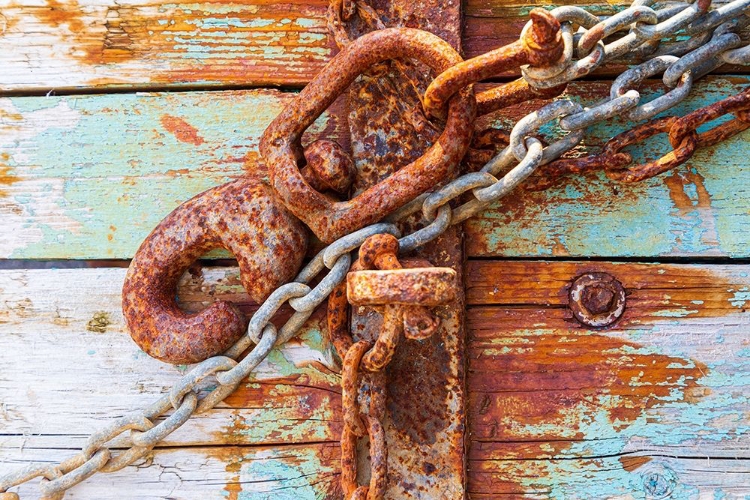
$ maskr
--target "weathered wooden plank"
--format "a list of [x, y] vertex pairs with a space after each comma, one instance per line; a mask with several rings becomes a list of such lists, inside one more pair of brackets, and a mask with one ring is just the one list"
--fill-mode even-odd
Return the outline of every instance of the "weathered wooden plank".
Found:
[[747, 460], [709, 459], [692, 459], [639, 455], [629, 455], [620, 457], [600, 457], [588, 459], [564, 460], [485, 461], [472, 459], [468, 464], [473, 479], [469, 486], [469, 498], [474, 500], [498, 498], [529, 499], [607, 499], [628, 500], [666, 498], [681, 499], [745, 499], [750, 493], [750, 486], [747, 477], [750, 466]]
[[[307, 83], [336, 52], [326, 25], [327, 0], [302, 1], [254, 0], [250, 2], [193, 0], [130, 0], [126, 2], [111, 0], [10, 0], [4, 3], [0, 26], [0, 91], [40, 91], [86, 88], [114, 89], [211, 86], [215, 87], [245, 85], [258, 86], [278, 85], [301, 86]], [[499, 0], [470, 0], [465, 5], [463, 45], [467, 57], [472, 57], [517, 40], [531, 8], [538, 6], [553, 7], [547, 3], [510, 3]], [[587, 5], [596, 15], [610, 15], [625, 7], [629, 2]], [[608, 65], [594, 74], [609, 75], [621, 71], [622, 67]], [[744, 71], [739, 67], [731, 67], [733, 72]]]
[[[226, 500], [297, 500], [334, 499], [342, 497], [338, 484], [339, 446], [332, 443], [316, 443], [318, 444], [265, 447], [209, 447], [175, 448], [160, 450], [134, 465], [112, 474], [98, 474], [70, 490], [64, 498], [73, 500], [135, 500], [174, 499], [197, 500], [209, 499]], [[20, 466], [27, 461], [58, 462], [68, 457], [72, 450], [40, 449], [25, 448], [14, 450], [3, 466]], [[36, 482], [32, 482], [19, 489], [21, 498], [39, 498]]]
[[123, 2], [112, 0], [11, 0], [4, 3], [0, 27], [0, 65], [4, 70], [0, 79], [0, 90], [33, 90], [83, 88], [148, 88], [169, 86], [266, 85], [301, 86], [311, 79], [332, 55], [335, 46], [329, 38], [326, 23], [327, 1], [262, 1], [134, 0]]
[[[0, 464], [16, 448], [72, 449], [81, 445], [88, 434], [111, 419], [147, 405], [166, 391], [188, 367], [167, 365], [150, 358], [129, 338], [120, 309], [120, 294], [126, 269], [95, 269], [0, 271], [0, 340], [3, 344], [0, 350], [0, 422]], [[307, 323], [300, 337], [274, 352], [262, 363], [245, 384], [214, 410], [193, 418], [164, 442], [162, 446], [284, 445], [306, 443], [337, 443], [340, 435], [340, 385], [338, 361], [323, 334], [326, 313], [322, 308]], [[178, 294], [186, 310], [198, 310], [216, 298], [231, 300], [249, 313], [254, 307], [240, 285], [237, 268], [212, 268], [201, 271], [196, 268], [184, 277]]]
[[[264, 90], [236, 92], [206, 93], [121, 94], [56, 98], [0, 98], [0, 212], [3, 237], [0, 241], [0, 256], [24, 258], [129, 258], [152, 228], [171, 210], [197, 193], [247, 172], [258, 172], [258, 141], [263, 131], [293, 94]], [[311, 129], [311, 138], [324, 137], [347, 144], [346, 125], [335, 112], [323, 116]]]
[[[684, 462], [679, 475], [680, 483], [705, 492], [714, 488], [729, 496], [745, 492], [743, 479], [750, 471], [750, 427], [747, 414], [750, 403], [750, 367], [745, 306], [750, 285], [750, 267], [743, 265], [687, 265], [575, 262], [469, 261], [466, 270], [467, 296], [469, 423], [471, 442], [469, 456], [469, 492], [535, 492], [575, 498], [592, 496], [584, 494], [588, 479], [600, 488], [594, 498], [615, 497], [632, 481], [633, 453], [651, 457], [666, 456], [744, 459], [730, 468], [738, 474], [721, 483], [719, 474], [707, 474], [701, 479], [689, 477]], [[575, 278], [587, 272], [606, 272], [621, 281], [628, 295], [624, 316], [610, 329], [592, 331], [576, 322], [567, 306], [567, 291]], [[590, 471], [571, 479], [571, 467]], [[691, 494], [674, 498], [698, 498]]]
[[[637, 184], [625, 184], [610, 180], [602, 173], [566, 177], [545, 191], [533, 191], [523, 186], [466, 224], [467, 253], [470, 257], [513, 256], [649, 257], [666, 255], [747, 257], [748, 247], [745, 232], [748, 205], [745, 182], [748, 177], [746, 145], [750, 135], [747, 131], [714, 147], [701, 149], [685, 164], [667, 173]], [[688, 99], [674, 108], [669, 114], [683, 115], [694, 109], [722, 99], [745, 88], [750, 80], [746, 77], [713, 77], [701, 82]], [[601, 145], [614, 135], [634, 125], [619, 118], [590, 128], [583, 142], [572, 154], [581, 155], [599, 151]], [[661, 135], [628, 149], [636, 162], [658, 158], [671, 149], [665, 136]], [[592, 103], [608, 94], [608, 82], [582, 82], [571, 86], [569, 93], [585, 103]], [[530, 109], [532, 104], [502, 112], [498, 121], [507, 129]], [[559, 131], [547, 126], [541, 131], [550, 138], [559, 136]]]
[[[258, 136], [290, 95], [266, 91], [234, 92], [76, 96], [53, 98], [30, 97], [0, 99], [0, 212], [4, 237], [0, 241], [0, 258], [129, 258], [146, 235], [170, 210], [197, 193], [256, 167]], [[747, 132], [721, 145], [698, 153], [688, 164], [670, 173], [636, 185], [624, 185], [599, 177], [575, 176], [544, 192], [517, 191], [467, 224], [467, 251], [470, 256], [523, 256], [556, 255], [592, 256], [721, 255], [744, 257], [749, 255], [743, 228], [750, 222], [747, 207], [748, 166], [743, 147], [749, 136]], [[699, 83], [691, 98], [675, 110], [679, 114], [733, 94], [749, 82], [745, 77], [715, 77]], [[594, 127], [577, 153], [595, 150], [609, 137], [626, 128], [627, 124], [617, 120]], [[345, 125], [335, 110], [320, 120], [311, 135], [345, 141]], [[607, 93], [607, 82], [583, 82], [571, 86], [571, 94], [591, 103]], [[659, 136], [634, 152], [636, 158], [657, 157], [668, 147], [665, 138]], [[507, 128], [536, 103], [507, 110], [496, 117], [498, 126]]]

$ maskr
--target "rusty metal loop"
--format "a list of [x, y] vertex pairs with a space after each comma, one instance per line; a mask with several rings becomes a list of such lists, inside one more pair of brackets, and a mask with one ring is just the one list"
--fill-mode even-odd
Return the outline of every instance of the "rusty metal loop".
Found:
[[559, 15], [555, 15], [555, 10], [549, 12], [558, 19], [561, 23], [560, 29], [563, 46], [563, 50], [562, 54], [558, 60], [551, 64], [543, 66], [537, 66], [525, 65], [521, 66], [521, 71], [522, 75], [527, 81], [532, 80], [545, 80], [556, 76], [563, 72], [571, 63], [574, 53], [574, 49], [573, 30], [571, 22], [564, 22]]
[[364, 436], [365, 430], [361, 420], [357, 398], [359, 387], [359, 370], [362, 358], [366, 351], [371, 348], [371, 343], [364, 341], [360, 341], [353, 344], [344, 355], [342, 367], [342, 397], [343, 419], [346, 426], [358, 437]]
[[685, 139], [695, 133], [700, 125], [707, 123], [729, 113], [734, 113], [737, 117], [710, 130], [702, 132], [696, 137], [699, 147], [711, 146], [750, 127], [750, 120], [744, 119], [740, 111], [750, 110], [750, 89], [746, 89], [741, 93], [695, 111], [675, 120], [669, 131], [669, 141], [673, 148], [677, 148]]
[[361, 72], [380, 61], [397, 58], [416, 59], [425, 63], [434, 71], [439, 73], [462, 61], [458, 53], [439, 37], [423, 31], [405, 28], [391, 28], [364, 35], [351, 43], [319, 73], [277, 117], [263, 134], [260, 147], [262, 156], [269, 167], [273, 189], [290, 211], [303, 220], [322, 241], [329, 243], [337, 238], [377, 221], [450, 175], [463, 157], [469, 145], [475, 113], [475, 101], [469, 89], [464, 89], [450, 102], [448, 115], [443, 133], [421, 158], [402, 168], [380, 183], [368, 189], [347, 202], [335, 202], [310, 187], [303, 178], [298, 168], [295, 147], [304, 131]]
[[389, 304], [384, 306], [383, 320], [383, 324], [375, 343], [363, 356], [361, 362], [362, 368], [370, 372], [382, 371], [390, 362], [394, 354], [403, 330], [403, 323], [402, 306]]
[[[694, 130], [672, 151], [664, 155], [659, 159], [642, 164], [635, 167], [616, 169], [609, 168], [606, 172], [609, 177], [619, 181], [628, 183], [640, 181], [657, 175], [673, 168], [685, 162], [692, 156], [698, 145], [697, 134]], [[604, 155], [611, 155], [619, 152], [626, 147], [642, 141], [652, 136], [662, 133], [668, 133], [676, 119], [675, 117], [666, 117], [660, 119], [652, 120], [619, 135], [607, 142], [603, 150]]]
[[526, 24], [518, 41], [447, 68], [431, 82], [425, 93], [423, 104], [426, 112], [432, 116], [440, 117], [445, 115], [444, 108], [449, 99], [461, 90], [472, 84], [525, 64], [544, 65], [557, 61], [564, 49], [559, 23], [547, 10], [536, 8], [530, 12], [531, 20]]

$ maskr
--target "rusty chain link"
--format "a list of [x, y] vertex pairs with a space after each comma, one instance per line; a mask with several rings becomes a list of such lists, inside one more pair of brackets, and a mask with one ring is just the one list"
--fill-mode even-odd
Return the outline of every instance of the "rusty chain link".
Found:
[[[679, 117], [666, 117], [648, 122], [611, 139], [599, 154], [580, 159], [557, 159], [580, 142], [588, 125], [625, 113], [634, 121], [649, 119], [685, 98], [695, 80], [722, 64], [750, 64], [750, 51], [736, 32], [749, 24], [750, 0], [736, 0], [710, 11], [710, 0], [653, 8], [653, 0], [636, 0], [628, 9], [603, 20], [578, 7], [566, 6], [547, 11], [535, 8], [518, 42], [465, 62], [442, 40], [419, 30], [385, 29], [343, 52], [294, 101], [299, 108], [283, 111], [264, 135], [264, 155], [272, 167], [271, 180], [277, 190], [308, 188], [343, 190], [345, 184], [317, 181], [298, 169], [299, 160], [311, 152], [302, 150], [298, 137], [368, 64], [388, 58], [422, 58], [438, 74], [423, 97], [426, 114], [449, 119], [439, 146], [453, 148], [447, 160], [438, 149], [417, 166], [426, 171], [437, 165], [445, 175], [407, 188], [400, 197], [382, 202], [387, 190], [379, 187], [362, 199], [380, 207], [359, 220], [349, 220], [327, 196], [308, 191], [284, 198], [292, 211], [315, 229], [321, 222], [310, 223], [311, 214], [332, 213], [343, 222], [324, 239], [332, 242], [301, 270], [295, 279], [273, 291], [252, 317], [245, 333], [226, 353], [203, 360], [176, 382], [169, 392], [143, 410], [121, 417], [91, 435], [78, 454], [57, 465], [31, 465], [0, 479], [0, 500], [18, 500], [18, 495], [6, 490], [39, 477], [43, 499], [61, 500], [65, 491], [99, 471], [112, 473], [140, 459], [194, 414], [207, 411], [225, 399], [267, 356], [272, 349], [293, 337], [323, 300], [329, 299], [329, 335], [343, 362], [342, 395], [344, 430], [342, 437], [342, 482], [348, 498], [381, 498], [387, 483], [387, 452], [382, 422], [385, 414], [385, 369], [401, 337], [424, 338], [437, 328], [426, 309], [450, 299], [434, 287], [426, 296], [399, 297], [398, 280], [407, 276], [438, 280], [427, 271], [402, 270], [396, 254], [410, 252], [440, 236], [449, 226], [465, 221], [505, 195], [542, 165], [549, 176], [605, 167], [609, 176], [627, 182], [645, 179], [687, 161], [698, 148], [713, 145], [750, 127], [750, 90]], [[607, 100], [587, 109], [568, 99], [557, 100], [519, 120], [508, 137], [508, 145], [479, 170], [443, 183], [467, 151], [474, 116], [526, 100], [558, 96], [567, 84], [630, 52], [648, 59], [618, 76]], [[383, 311], [384, 325], [377, 339], [353, 339], [349, 332], [347, 308], [351, 304], [374, 305]], [[621, 149], [659, 133], [667, 133], [673, 150], [658, 160], [630, 168], [631, 157]], [[523, 78], [476, 95], [476, 109], [470, 84], [520, 66]], [[356, 461], [357, 441], [367, 435], [370, 441], [371, 470], [369, 486], [357, 484]], [[644, 104], [637, 88], [644, 79], [660, 74], [670, 92]], [[356, 9], [382, 29], [362, 2], [332, 1], [332, 12], [346, 20]], [[542, 126], [555, 121], [569, 134], [547, 146], [534, 136]], [[421, 211], [423, 227], [403, 236], [396, 222]], [[285, 303], [295, 312], [278, 330], [270, 320]], [[706, 132], [697, 132], [698, 126], [728, 113], [736, 117]], [[358, 259], [350, 273], [351, 253], [363, 245]], [[338, 42], [347, 43], [340, 30], [331, 29]], [[319, 155], [343, 155], [319, 146]], [[377, 288], [381, 302], [367, 303]], [[469, 193], [471, 198], [456, 206], [452, 204]], [[311, 286], [312, 280], [327, 270], [317, 285]], [[688, 39], [665, 44], [677, 35]], [[358, 286], [370, 291], [356, 292]]]
[[[684, 163], [691, 158], [697, 149], [714, 145], [750, 128], [750, 88], [738, 94], [698, 109], [682, 117], [668, 116], [652, 120], [620, 134], [609, 140], [598, 154], [576, 159], [563, 159], [549, 165], [545, 173], [545, 178], [556, 178], [564, 174], [604, 169], [610, 178], [624, 182], [638, 182], [662, 173]], [[621, 151], [626, 147], [639, 143], [655, 135], [668, 133], [669, 141], [673, 149], [658, 159], [635, 166], [627, 167], [632, 161], [631, 154]], [[724, 122], [707, 131], [698, 133], [697, 128], [701, 125], [727, 114], [733, 114], [734, 118]]]

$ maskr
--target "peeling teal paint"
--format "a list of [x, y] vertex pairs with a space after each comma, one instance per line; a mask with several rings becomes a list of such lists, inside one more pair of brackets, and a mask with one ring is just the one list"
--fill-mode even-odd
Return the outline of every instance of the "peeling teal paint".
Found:
[[[595, 177], [572, 176], [542, 193], [519, 190], [508, 196], [515, 199], [510, 211], [502, 200], [467, 224], [482, 241], [469, 245], [470, 255], [481, 256], [534, 257], [552, 255], [624, 257], [653, 257], [663, 255], [723, 255], [735, 257], [749, 256], [745, 228], [750, 222], [750, 207], [744, 184], [750, 173], [750, 166], [746, 160], [746, 147], [750, 132], [744, 133], [718, 146], [701, 150], [685, 165], [668, 174], [634, 185], [615, 183], [602, 174]], [[671, 112], [681, 116], [691, 110], [733, 94], [747, 81], [747, 77], [734, 77], [730, 80], [719, 77], [703, 81], [699, 90]], [[710, 197], [706, 206], [697, 184], [684, 178], [684, 199], [689, 201], [689, 207], [675, 205], [664, 179], [670, 175], [687, 173], [701, 175], [703, 187]], [[666, 137], [661, 135], [648, 140], [639, 147], [627, 148], [636, 160], [653, 159], [670, 150]], [[631, 126], [620, 118], [589, 128], [589, 141], [603, 141]]]
[[[1, 99], [3, 106], [27, 118], [22, 143], [10, 136], [0, 136], [0, 148], [9, 154], [14, 174], [22, 179], [12, 186], [3, 202], [15, 209], [3, 219], [6, 230], [17, 238], [0, 242], [0, 256], [10, 258], [82, 259], [130, 258], [141, 241], [166, 214], [191, 196], [257, 168], [257, 149], [260, 135], [291, 95], [271, 91], [247, 92], [197, 92], [174, 94], [120, 94], [40, 98], [32, 97]], [[203, 141], [197, 145], [181, 141], [160, 122], [165, 115], [178, 117], [196, 130]], [[333, 128], [329, 115], [324, 115], [311, 128], [311, 135]]]

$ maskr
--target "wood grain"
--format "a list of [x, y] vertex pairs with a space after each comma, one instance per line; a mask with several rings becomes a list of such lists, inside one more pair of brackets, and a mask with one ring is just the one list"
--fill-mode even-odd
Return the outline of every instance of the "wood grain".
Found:
[[[132, 466], [112, 474], [98, 474], [70, 490], [64, 498], [74, 500], [155, 500], [191, 499], [210, 500], [319, 500], [341, 498], [338, 469], [339, 447], [332, 442], [306, 445], [241, 447], [237, 446], [217, 447], [171, 448], [163, 449]], [[12, 451], [12, 456], [1, 466], [19, 466], [26, 461], [57, 462], [68, 457], [73, 450], [39, 449], [24, 448]], [[18, 490], [22, 498], [40, 498], [34, 482]]]
[[[95, 269], [0, 271], [0, 343], [0, 402], [0, 465], [0, 475], [28, 460], [52, 461], [72, 455], [92, 431], [119, 416], [145, 406], [162, 395], [188, 367], [167, 365], [146, 356], [128, 336], [120, 310], [120, 290], [126, 269]], [[299, 338], [272, 353], [237, 391], [210, 413], [195, 417], [160, 444], [152, 459], [155, 467], [133, 466], [116, 475], [100, 476], [76, 494], [78, 498], [116, 498], [100, 490], [113, 487], [121, 496], [123, 485], [139, 485], [128, 498], [169, 498], [175, 490], [178, 498], [217, 498], [233, 490], [236, 499], [239, 491], [255, 492], [275, 498], [275, 490], [283, 490], [283, 498], [337, 498], [338, 442], [341, 429], [339, 364], [322, 332], [326, 317], [322, 308], [308, 321]], [[195, 269], [183, 278], [179, 293], [183, 307], [194, 311], [216, 298], [232, 300], [248, 313], [254, 309], [240, 283], [236, 268]]]
[[[468, 257], [511, 257], [560, 256], [587, 257], [724, 256], [741, 258], [749, 256], [744, 219], [750, 208], [744, 186], [748, 167], [746, 146], [750, 133], [746, 131], [711, 148], [700, 149], [685, 165], [641, 183], [625, 184], [610, 180], [602, 173], [571, 176], [559, 180], [548, 190], [534, 191], [525, 184], [465, 224]], [[701, 81], [687, 100], [674, 107], [668, 114], [679, 116], [732, 95], [747, 87], [748, 77], [714, 77]], [[615, 135], [631, 128], [633, 124], [619, 117], [587, 128], [586, 137], [568, 156], [582, 156], [600, 151], [601, 145]], [[656, 159], [671, 150], [664, 134], [624, 150], [632, 154], [635, 164]], [[578, 82], [569, 87], [568, 95], [585, 104], [594, 103], [608, 94], [609, 82]], [[505, 110], [496, 117], [496, 124], [509, 131], [515, 121], [537, 107], [538, 103], [530, 103]], [[560, 130], [548, 125], [542, 128], [542, 136], [549, 141], [560, 136]], [[657, 89], [648, 86], [642, 93], [647, 94]]]
[[[0, 258], [83, 259], [130, 258], [149, 231], [178, 204], [210, 187], [257, 168], [257, 145], [261, 132], [293, 94], [262, 90], [255, 91], [95, 95], [48, 98], [32, 97], [0, 99], [0, 214], [3, 218], [4, 237], [0, 241]], [[748, 257], [748, 247], [742, 228], [749, 224], [747, 187], [748, 167], [744, 145], [750, 136], [747, 131], [736, 138], [700, 152], [684, 166], [646, 182], [627, 186], [599, 176], [574, 176], [543, 192], [518, 190], [466, 224], [467, 253], [471, 256], [558, 256], [649, 257], [665, 255]], [[748, 84], [747, 77], [716, 77], [700, 82], [690, 99], [674, 110], [678, 115], [733, 94]], [[346, 125], [336, 107], [314, 125], [311, 137], [324, 137], [345, 142]], [[615, 119], [592, 128], [585, 141], [573, 154], [595, 151], [607, 139], [629, 125]], [[583, 82], [570, 86], [571, 97], [590, 104], [607, 92], [608, 82]], [[496, 126], [508, 129], [539, 102], [507, 109], [492, 119]], [[633, 153], [637, 159], [657, 157], [669, 148], [663, 135], [647, 142]], [[560, 131], [545, 127], [543, 134], [553, 137]]]
[[[195, 0], [130, 0], [124, 3], [112, 0], [10, 0], [4, 3], [0, 26], [0, 90], [14, 92], [67, 91], [73, 89], [150, 89], [170, 87], [282, 86], [300, 87], [307, 83], [336, 52], [326, 25], [327, 0], [302, 1], [252, 0], [248, 2]], [[466, 57], [472, 57], [517, 40], [532, 7], [550, 5], [544, 2], [511, 3], [500, 0], [471, 0], [465, 3], [463, 46]], [[588, 6], [595, 15], [610, 15], [624, 8], [628, 3], [618, 1]], [[609, 65], [593, 73], [600, 76], [618, 74], [624, 66]], [[731, 67], [723, 71], [742, 72], [745, 68]]]
[[[581, 262], [469, 261], [467, 266], [469, 434], [468, 474], [470, 498], [525, 494], [532, 498], [641, 498], [647, 481], [659, 485], [664, 477], [681, 499], [714, 492], [735, 499], [747, 494], [750, 379], [745, 301], [749, 299], [750, 265], [682, 265]], [[33, 459], [52, 460], [69, 456], [93, 429], [158, 397], [182, 371], [146, 357], [127, 336], [119, 310], [119, 293], [125, 269], [96, 269], [0, 271], [0, 301], [5, 307], [0, 318], [0, 398], [1, 402], [0, 471]], [[235, 395], [208, 415], [192, 419], [154, 452], [152, 467], [132, 466], [115, 475], [99, 475], [74, 493], [81, 498], [111, 498], [103, 489], [136, 483], [130, 498], [213, 498], [239, 486], [258, 495], [294, 495], [298, 498], [335, 498], [337, 442], [340, 425], [337, 363], [321, 332], [321, 310], [307, 325], [301, 339], [274, 353]], [[566, 286], [575, 276], [592, 271], [608, 272], [622, 281], [628, 292], [628, 307], [622, 320], [611, 330], [593, 331], [577, 326], [565, 306]], [[185, 309], [196, 310], [215, 298], [233, 299], [248, 313], [254, 308], [240, 286], [236, 268], [197, 268], [183, 279], [179, 295]]]
[[[741, 459], [737, 464], [727, 464], [736, 474], [720, 475], [721, 466], [697, 480], [689, 471], [705, 462], [676, 461], [671, 467], [684, 495], [674, 498], [693, 498], [714, 488], [729, 496], [746, 494], [750, 443], [750, 375], [748, 320], [745, 307], [750, 281], [747, 265], [689, 265], [571, 262], [469, 261], [466, 271], [467, 296], [469, 423], [469, 492], [546, 493], [555, 498], [607, 498], [626, 493], [644, 472], [637, 470], [648, 462], [663, 462], [663, 457]], [[567, 306], [570, 282], [587, 272], [607, 272], [622, 282], [628, 296], [624, 316], [610, 329], [592, 331], [576, 322]]]
[[[264, 129], [294, 94], [265, 90], [250, 91], [143, 94], [117, 94], [55, 98], [0, 98], [0, 211], [4, 236], [0, 241], [0, 258], [130, 258], [142, 240], [161, 219], [178, 205], [200, 192], [248, 172], [265, 173], [259, 165], [258, 142]], [[323, 137], [348, 144], [346, 124], [337, 101], [333, 113], [324, 115], [310, 129], [310, 138]]]
[[113, 0], [14, 0], [4, 3], [0, 27], [0, 64], [4, 69], [0, 81], [0, 88], [7, 91], [85, 88], [152, 88], [157, 87], [267, 85], [302, 86], [315, 75], [333, 54], [335, 44], [329, 39], [326, 20], [327, 1], [239, 1], [136, 0], [123, 3]]

